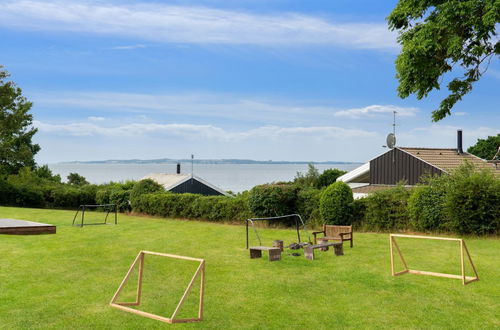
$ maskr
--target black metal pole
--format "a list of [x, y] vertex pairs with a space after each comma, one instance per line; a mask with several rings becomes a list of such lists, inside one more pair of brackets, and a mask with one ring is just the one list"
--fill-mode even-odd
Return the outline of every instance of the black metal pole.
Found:
[[117, 206], [115, 203], [115, 225], [117, 225]]
[[86, 205], [83, 205], [82, 210], [81, 226], [81, 228], [83, 228], [84, 222], [85, 206]]
[[248, 234], [249, 236], [248, 231], [248, 220], [245, 220], [246, 224], [246, 249], [250, 248], [249, 247], [249, 238]]
[[302, 242], [301, 241], [299, 227], [298, 217], [296, 216], [295, 215], [296, 227], [298, 238], [298, 243]]

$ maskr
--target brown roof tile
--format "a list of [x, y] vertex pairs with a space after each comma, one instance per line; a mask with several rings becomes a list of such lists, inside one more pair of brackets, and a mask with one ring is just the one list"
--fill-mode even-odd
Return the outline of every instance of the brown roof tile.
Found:
[[[352, 188], [352, 192], [355, 193], [363, 193], [367, 194], [371, 193], [396, 187], [396, 185], [383, 185], [379, 184], [381, 185], [367, 185], [359, 187]], [[405, 188], [409, 189], [413, 188], [410, 186], [405, 186]]]
[[500, 166], [496, 170], [494, 165], [488, 163], [480, 158], [468, 153], [458, 154], [457, 149], [417, 148], [397, 147], [399, 149], [408, 153], [448, 173], [460, 167], [463, 163], [466, 160], [473, 164], [477, 169], [486, 169], [493, 170], [496, 175], [500, 177]]

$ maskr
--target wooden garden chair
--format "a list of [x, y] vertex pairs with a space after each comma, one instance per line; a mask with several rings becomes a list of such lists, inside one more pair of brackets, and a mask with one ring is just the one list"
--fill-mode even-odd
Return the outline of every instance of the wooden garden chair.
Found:
[[[323, 225], [323, 230], [321, 231], [313, 232], [314, 238], [314, 243], [317, 244], [317, 240], [337, 240], [342, 242], [346, 241], [350, 241], [350, 247], [353, 248], [353, 235], [352, 226], [325, 225]], [[323, 237], [318, 237], [316, 236], [323, 233]]]

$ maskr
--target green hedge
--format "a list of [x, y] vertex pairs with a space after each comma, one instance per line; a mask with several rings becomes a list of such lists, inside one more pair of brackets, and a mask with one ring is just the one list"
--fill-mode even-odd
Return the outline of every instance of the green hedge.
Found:
[[381, 231], [398, 230], [402, 230], [410, 228], [409, 224], [410, 224], [407, 206], [410, 193], [408, 190], [401, 186], [397, 186], [397, 187], [375, 192], [364, 199], [364, 204], [366, 208], [364, 218], [361, 225], [365, 230]]
[[352, 212], [353, 194], [351, 189], [345, 182], [335, 182], [325, 189], [321, 196], [319, 207], [321, 216], [325, 224], [343, 225], [347, 225], [351, 224], [352, 216]]
[[408, 212], [411, 222], [410, 227], [418, 231], [426, 232], [446, 230], [448, 221], [445, 206], [445, 191], [435, 186], [426, 185], [415, 188], [408, 200]]
[[253, 214], [258, 217], [267, 217], [278, 216], [296, 213], [296, 203], [298, 191], [299, 190], [297, 186], [289, 184], [266, 184], [262, 185], [256, 186], [250, 190], [249, 197], [249, 207]]
[[146, 214], [164, 217], [172, 217], [196, 219], [212, 221], [236, 221], [241, 222], [245, 219], [250, 218], [252, 215], [249, 209], [248, 202], [246, 198], [242, 196], [233, 197], [221, 196], [204, 196], [196, 194], [179, 194], [168, 192], [156, 192], [158, 193], [143, 194], [136, 198], [134, 204], [133, 211]]
[[322, 190], [317, 189], [309, 188], [299, 190], [297, 194], [296, 209], [296, 213], [300, 214], [303, 220], [307, 223], [313, 225], [317, 225], [322, 224], [322, 221], [319, 209], [320, 199]]

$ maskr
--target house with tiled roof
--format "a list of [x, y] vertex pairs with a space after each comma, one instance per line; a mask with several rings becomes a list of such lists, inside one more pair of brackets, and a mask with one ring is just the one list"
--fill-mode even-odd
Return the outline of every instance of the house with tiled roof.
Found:
[[463, 152], [462, 147], [462, 131], [459, 130], [457, 136], [457, 148], [446, 148], [396, 147], [362, 165], [338, 178], [337, 181], [342, 181], [347, 183], [351, 186], [355, 198], [364, 197], [370, 193], [392, 187], [403, 181], [409, 187], [416, 185], [424, 174], [436, 175], [440, 175], [444, 173], [450, 173], [459, 167], [466, 161], [472, 164], [478, 169], [487, 169], [493, 171], [496, 175], [500, 177], [500, 168], [495, 164], [490, 163], [469, 153]]

